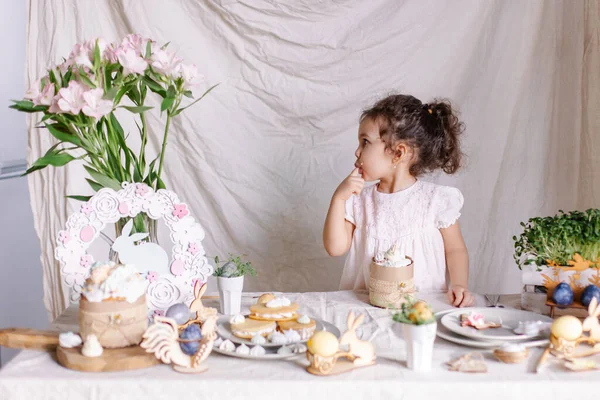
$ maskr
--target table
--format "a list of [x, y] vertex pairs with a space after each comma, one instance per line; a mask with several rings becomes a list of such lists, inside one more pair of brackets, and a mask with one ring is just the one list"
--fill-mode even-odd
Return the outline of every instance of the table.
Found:
[[[509, 365], [496, 362], [488, 351], [484, 353], [490, 372], [476, 375], [448, 371], [445, 365], [447, 361], [473, 350], [436, 338], [433, 369], [430, 373], [415, 373], [405, 367], [405, 343], [392, 333], [390, 311], [368, 305], [368, 295], [363, 292], [341, 291], [317, 293], [285, 294], [292, 300], [301, 304], [301, 312], [332, 322], [343, 332], [348, 311], [365, 314], [366, 320], [362, 327], [362, 339], [371, 338], [377, 350], [377, 365], [353, 371], [342, 375], [325, 377], [312, 376], [303, 369], [308, 363], [304, 358], [282, 361], [256, 361], [244, 360], [213, 353], [207, 361], [208, 371], [198, 375], [187, 375], [175, 373], [170, 366], [162, 365], [148, 369], [115, 373], [83, 373], [63, 368], [54, 361], [52, 354], [30, 351], [22, 351], [0, 371], [0, 399], [69, 399], [90, 398], [94, 399], [141, 398], [145, 400], [157, 398], [246, 399], [355, 399], [360, 398], [447, 399], [508, 399], [519, 398], [562, 399], [596, 395], [600, 386], [600, 372], [570, 373], [558, 365], [549, 364], [540, 374], [532, 373], [534, 365], [541, 353], [541, 349], [533, 349], [530, 359], [525, 364]], [[420, 295], [437, 311], [450, 308], [443, 293]], [[62, 330], [72, 328], [77, 309], [69, 309], [55, 324]], [[476, 296], [477, 306], [485, 305], [482, 296]], [[516, 302], [515, 297], [501, 299], [501, 303]], [[252, 296], [244, 299], [244, 307], [248, 306], [253, 300]]]

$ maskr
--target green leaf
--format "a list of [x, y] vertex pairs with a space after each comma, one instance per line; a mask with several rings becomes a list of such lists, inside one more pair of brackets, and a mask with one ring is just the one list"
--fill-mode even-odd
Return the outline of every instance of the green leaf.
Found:
[[48, 74], [50, 82], [54, 84], [58, 84], [58, 83], [54, 70], [50, 69]]
[[172, 115], [173, 116], [175, 116], [179, 114], [185, 110], [186, 109], [192, 106], [201, 100], [209, 93], [220, 84], [218, 83], [211, 87], [199, 98], [190, 104], [186, 106], [175, 111]]
[[83, 166], [86, 170], [95, 181], [104, 187], [110, 188], [116, 191], [121, 189], [120, 183], [116, 180], [107, 176], [103, 175], [89, 166]]
[[96, 84], [89, 79], [88, 75], [87, 75], [82, 67], [79, 67], [80, 77], [83, 82], [89, 87], [93, 89], [97, 88], [96, 87]]
[[44, 156], [40, 158], [33, 163], [32, 167], [45, 167], [51, 165], [57, 167], [63, 166], [76, 158], [67, 153], [62, 152], [62, 150], [58, 149], [54, 149], [50, 152], [47, 152]]
[[101, 63], [101, 56], [99, 47], [98, 42], [98, 40], [97, 39], [95, 44], [94, 51], [94, 70], [97, 71], [98, 71], [99, 68]]
[[189, 98], [193, 98], [193, 94], [192, 91], [188, 90], [187, 90], [183, 92], [183, 95]]
[[112, 100], [115, 99], [116, 95], [117, 95], [121, 87], [115, 86], [106, 91], [104, 98], [108, 100]]
[[177, 93], [177, 92], [176, 88], [172, 85], [171, 84], [168, 88], [167, 93], [167, 97], [171, 98], [175, 98]]
[[81, 148], [82, 143], [78, 137], [72, 134], [60, 124], [47, 124], [45, 127], [49, 130], [52, 135], [62, 142], [66, 142], [71, 143]]
[[145, 112], [149, 110], [153, 109], [153, 107], [147, 106], [121, 106], [121, 108], [124, 108], [133, 113], [137, 114]]
[[162, 189], [166, 189], [166, 185], [164, 183], [161, 178], [157, 177], [158, 182], [157, 183], [157, 190]]
[[9, 108], [24, 112], [31, 113], [42, 111], [46, 111], [49, 107], [50, 106], [40, 105], [34, 105], [32, 101], [28, 100], [11, 100], [15, 103], [13, 105], [9, 106]]
[[103, 186], [96, 182], [90, 179], [86, 178], [86, 180], [92, 189], [97, 192], [103, 188]]
[[168, 97], [164, 98], [161, 104], [161, 111], [164, 111], [171, 108], [170, 107], [173, 105], [175, 99], [171, 97]]
[[159, 94], [162, 98], [166, 97], [166, 90], [158, 83], [152, 79], [148, 76], [144, 76], [142, 79], [144, 84], [153, 92]]
[[85, 202], [90, 200], [92, 196], [73, 195], [67, 195], [66, 198], [68, 198], [80, 201]]
[[148, 59], [150, 58], [152, 53], [151, 52], [152, 47], [151, 46], [152, 44], [150, 40], [149, 40], [146, 45], [145, 54], [145, 58]]

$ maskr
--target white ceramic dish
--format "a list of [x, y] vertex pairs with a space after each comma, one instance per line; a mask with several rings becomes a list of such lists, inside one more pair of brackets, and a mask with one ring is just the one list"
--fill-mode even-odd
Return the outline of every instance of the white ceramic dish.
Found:
[[[258, 360], [276, 360], [287, 359], [299, 356], [304, 356], [305, 352], [290, 354], [278, 354], [277, 351], [283, 346], [279, 345], [273, 345], [269, 346], [263, 345], [266, 351], [265, 355], [261, 356], [257, 356], [238, 354], [238, 353], [221, 350], [216, 346], [212, 347], [214, 352], [238, 358]], [[328, 322], [316, 319], [317, 327], [321, 326], [323, 330], [331, 332], [338, 338], [342, 335], [339, 329], [332, 324]], [[251, 343], [246, 345], [251, 348], [255, 346]], [[305, 347], [307, 346], [302, 343], [298, 343]], [[286, 346], [296, 346], [294, 344]], [[220, 334], [218, 329], [216, 333]], [[232, 336], [230, 331], [228, 335]], [[225, 340], [227, 338], [221, 337]], [[236, 349], [237, 347], [239, 344], [236, 345]]]
[[[540, 321], [546, 323], [553, 323], [552, 319], [548, 317], [528, 311], [512, 309], [496, 308], [471, 308], [469, 309], [458, 309], [448, 312], [441, 317], [440, 321], [443, 326], [449, 330], [465, 337], [477, 340], [498, 341], [522, 341], [525, 339], [531, 339], [540, 336], [539, 334], [516, 334], [514, 330], [520, 322], [533, 321]], [[484, 316], [485, 320], [502, 324], [501, 328], [493, 328], [482, 330], [478, 330], [472, 327], [461, 327], [460, 315], [468, 312], [476, 312]]]
[[[244, 339], [233, 335], [229, 321], [229, 317], [223, 316], [218, 319], [217, 324], [217, 333], [220, 337], [224, 339], [228, 339], [233, 342], [237, 344], [245, 344], [249, 346], [255, 346], [250, 339]], [[321, 321], [311, 318], [316, 321], [315, 333], [317, 331], [324, 330], [324, 327]], [[261, 346], [266, 347], [274, 347], [278, 348], [282, 345], [270, 343], [267, 339], [267, 342]], [[302, 343], [306, 343], [308, 339], [297, 342], [288, 344]]]
[[[503, 341], [486, 340], [474, 339], [460, 335], [448, 329], [440, 322], [441, 318], [451, 312], [455, 312], [455, 309], [451, 309], [436, 313], [435, 315], [438, 322], [437, 331], [437, 336], [450, 342], [473, 348], [490, 349], [500, 348], [505, 342]], [[515, 342], [524, 344], [528, 347], [541, 346], [548, 344], [550, 341], [546, 338], [539, 336], [531, 339], [523, 339]], [[464, 308], [462, 312], [468, 312], [476, 308]]]

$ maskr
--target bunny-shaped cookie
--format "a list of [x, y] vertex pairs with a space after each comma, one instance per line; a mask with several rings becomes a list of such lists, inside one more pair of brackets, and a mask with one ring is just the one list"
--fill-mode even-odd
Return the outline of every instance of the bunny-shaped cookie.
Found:
[[117, 237], [112, 245], [112, 249], [118, 253], [120, 262], [124, 264], [134, 264], [138, 271], [144, 273], [151, 271], [157, 272], [159, 275], [169, 273], [168, 255], [160, 246], [154, 243], [143, 243], [135, 245], [136, 242], [145, 238], [150, 234], [146, 233], [136, 233], [130, 235], [133, 225], [133, 221], [131, 218], [123, 228], [121, 236]]
[[583, 325], [583, 332], [589, 332], [591, 338], [600, 343], [600, 323], [599, 319], [600, 313], [600, 305], [598, 304], [598, 300], [594, 297], [591, 301], [588, 307], [588, 317], [584, 320]]
[[190, 307], [191, 312], [196, 312], [196, 319], [202, 322], [206, 321], [210, 316], [216, 316], [218, 311], [214, 308], [204, 307], [201, 299], [207, 288], [207, 283], [203, 283], [199, 280], [194, 283], [194, 293], [195, 297], [193, 301], [191, 302]]
[[361, 315], [355, 318], [354, 312], [350, 311], [347, 321], [348, 330], [340, 337], [340, 346], [348, 345], [348, 352], [356, 357], [353, 362], [357, 366], [370, 365], [376, 358], [373, 344], [367, 341], [363, 341], [358, 338], [356, 334], [356, 330], [364, 322], [364, 315]]

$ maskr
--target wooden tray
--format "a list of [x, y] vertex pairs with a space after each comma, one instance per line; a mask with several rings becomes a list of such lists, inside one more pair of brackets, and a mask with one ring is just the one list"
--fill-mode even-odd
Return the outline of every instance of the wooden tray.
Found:
[[555, 309], [557, 308], [562, 309], [569, 309], [584, 310], [586, 313], [587, 316], [587, 307], [583, 306], [583, 304], [579, 301], [574, 301], [571, 305], [567, 306], [560, 306], [550, 299], [547, 299], [545, 304], [550, 307], [550, 318], [554, 318]]
[[0, 346], [11, 348], [37, 350], [51, 352], [56, 351], [59, 364], [70, 369], [87, 372], [104, 372], [130, 370], [147, 368], [160, 364], [159, 360], [152, 354], [137, 346], [115, 349], [105, 349], [100, 357], [91, 358], [81, 355], [81, 346], [74, 348], [64, 348], [59, 346], [59, 332], [17, 328], [0, 329]]

